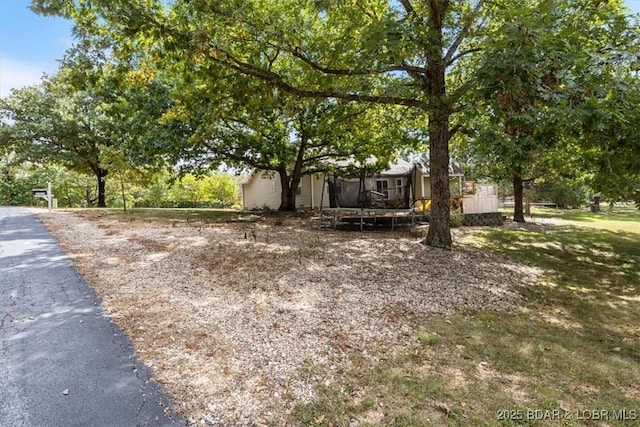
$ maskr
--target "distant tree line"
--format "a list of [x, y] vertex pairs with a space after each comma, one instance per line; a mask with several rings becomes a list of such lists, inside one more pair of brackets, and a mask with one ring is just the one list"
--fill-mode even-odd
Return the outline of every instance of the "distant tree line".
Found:
[[[240, 202], [239, 189], [239, 177], [218, 172], [199, 176], [188, 174], [184, 175], [164, 173], [159, 173], [146, 182], [133, 182], [109, 181], [106, 186], [106, 202], [110, 206], [122, 209], [126, 200], [127, 207], [202, 208], [237, 208]], [[13, 164], [6, 158], [0, 161], [0, 205], [35, 206], [44, 205], [43, 200], [32, 196], [32, 188], [46, 188], [48, 182], [52, 182], [52, 191], [60, 207], [96, 207], [97, 187], [91, 176], [68, 170], [62, 166], [54, 164], [41, 165], [25, 164]]]

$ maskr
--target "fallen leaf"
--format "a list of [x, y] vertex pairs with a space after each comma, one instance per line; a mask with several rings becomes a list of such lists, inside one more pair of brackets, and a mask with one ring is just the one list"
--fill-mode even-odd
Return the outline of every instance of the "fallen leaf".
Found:
[[68, 395], [69, 393], [69, 389], [66, 389], [62, 391], [63, 396], [64, 395]]
[[440, 402], [435, 402], [434, 405], [435, 408], [440, 411], [444, 413], [448, 416], [449, 415], [451, 411], [450, 407], [446, 403]]

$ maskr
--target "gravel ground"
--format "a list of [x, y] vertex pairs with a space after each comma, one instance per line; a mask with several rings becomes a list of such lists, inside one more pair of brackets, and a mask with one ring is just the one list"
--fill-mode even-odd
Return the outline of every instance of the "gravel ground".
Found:
[[405, 232], [360, 232], [319, 230], [303, 219], [274, 220], [251, 224], [229, 224], [211, 225], [142, 223], [93, 218], [76, 213], [60, 212], [40, 216], [74, 259], [81, 273], [103, 298], [105, 307], [133, 341], [140, 359], [153, 368], [156, 379], [164, 384], [180, 412], [195, 425], [290, 425], [289, 413], [296, 403], [314, 399], [314, 386], [332, 381], [354, 365], [355, 355], [360, 363], [369, 363], [415, 346], [415, 333], [421, 322], [430, 317], [469, 310], [511, 310], [520, 303], [518, 288], [536, 280], [538, 272], [482, 251], [457, 245], [452, 252], [429, 248]]

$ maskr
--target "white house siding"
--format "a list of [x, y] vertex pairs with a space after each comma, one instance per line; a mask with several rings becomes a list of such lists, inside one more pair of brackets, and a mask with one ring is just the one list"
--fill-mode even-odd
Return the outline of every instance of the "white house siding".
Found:
[[277, 174], [266, 174], [262, 171], [256, 170], [253, 173], [248, 182], [242, 183], [243, 209], [262, 209], [264, 206], [272, 209], [278, 209], [281, 201], [281, 186]]
[[311, 208], [311, 176], [306, 175], [301, 177], [300, 184], [301, 190], [301, 194], [296, 195], [296, 207], [301, 208]]
[[[313, 208], [319, 208], [322, 202], [322, 207], [330, 207], [330, 201], [328, 191], [328, 185], [325, 181], [325, 178], [323, 174], [312, 175], [313, 195]], [[324, 197], [323, 194], [323, 188], [324, 190]]]
[[[244, 209], [260, 209], [266, 206], [272, 209], [276, 209], [280, 206], [281, 194], [280, 180], [276, 173], [266, 175], [263, 171], [255, 170], [247, 182], [242, 184]], [[323, 207], [330, 207], [328, 188], [322, 174], [310, 176], [306, 175], [301, 178], [301, 194], [296, 196], [296, 207], [301, 208], [319, 208], [322, 200]], [[419, 174], [414, 179], [416, 199], [431, 199], [430, 182], [430, 177]], [[450, 192], [452, 197], [460, 197], [462, 176], [450, 176]], [[389, 178], [390, 189], [395, 187], [395, 178]], [[324, 186], [324, 197], [322, 195]]]
[[[279, 176], [275, 173], [269, 174], [262, 171], [255, 170], [248, 181], [242, 184], [243, 208], [248, 210], [253, 209], [263, 209], [265, 206], [271, 209], [278, 209], [281, 202], [281, 188]], [[300, 184], [301, 190], [301, 194], [296, 196], [296, 207], [301, 208], [311, 208], [312, 196], [311, 186], [313, 180], [313, 207], [318, 207], [320, 203], [321, 192], [324, 180], [323, 175], [318, 175], [319, 178], [307, 176], [302, 176]], [[329, 206], [329, 197], [326, 193], [323, 202], [323, 206]]]

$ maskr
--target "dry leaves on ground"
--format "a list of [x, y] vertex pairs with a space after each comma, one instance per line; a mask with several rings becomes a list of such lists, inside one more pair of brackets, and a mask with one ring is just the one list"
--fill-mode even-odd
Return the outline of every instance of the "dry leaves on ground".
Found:
[[425, 318], [473, 309], [496, 310], [510, 309], [520, 301], [517, 287], [534, 280], [535, 272], [487, 253], [459, 245], [452, 252], [428, 248], [404, 233], [319, 230], [304, 220], [286, 220], [280, 225], [266, 223], [199, 226], [146, 223], [89, 218], [63, 211], [42, 218], [73, 258], [80, 271], [103, 299], [105, 308], [132, 339], [140, 359], [153, 368], [157, 380], [163, 383], [181, 413], [194, 424], [203, 422], [215, 425], [241, 425], [288, 424], [288, 415], [295, 403], [313, 399], [315, 386], [332, 381], [353, 366], [354, 357], [369, 364], [415, 344], [416, 329]]

